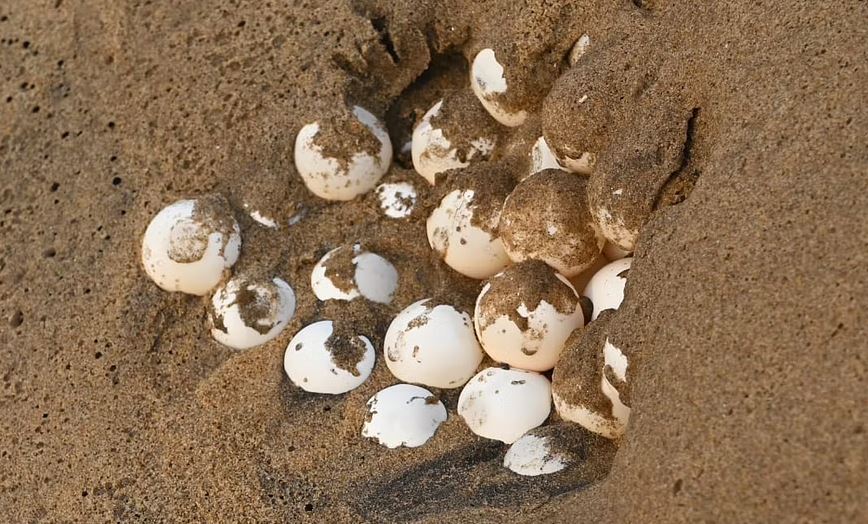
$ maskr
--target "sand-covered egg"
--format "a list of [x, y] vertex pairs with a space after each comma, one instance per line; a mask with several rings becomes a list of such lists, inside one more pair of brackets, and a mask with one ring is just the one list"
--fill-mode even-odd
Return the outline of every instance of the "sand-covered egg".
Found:
[[502, 270], [511, 262], [498, 232], [503, 204], [509, 194], [512, 187], [506, 175], [494, 173], [487, 177], [475, 176], [482, 173], [469, 173], [456, 182], [457, 187], [446, 194], [428, 218], [426, 226], [429, 244], [451, 268], [468, 277], [479, 279], [486, 278]]
[[545, 262], [567, 277], [575, 276], [593, 263], [603, 248], [604, 240], [591, 217], [587, 200], [587, 182], [584, 177], [554, 169], [549, 169], [534, 174], [519, 183], [505, 201], [500, 219], [499, 231], [506, 251], [511, 259], [516, 262], [531, 259]]
[[375, 192], [379, 200], [381, 209], [387, 217], [395, 219], [400, 219], [409, 217], [412, 213], [417, 200], [417, 192], [415, 187], [410, 182], [393, 182], [380, 184], [377, 188]]
[[324, 199], [343, 201], [350, 200], [373, 189], [388, 170], [392, 159], [392, 147], [386, 127], [372, 114], [363, 108], [356, 106], [349, 113], [307, 124], [299, 131], [295, 142], [294, 159], [296, 168], [308, 189], [314, 194]]
[[589, 298], [593, 305], [592, 320], [597, 318], [602, 311], [609, 309], [618, 309], [623, 301], [625, 288], [630, 268], [632, 264], [632, 256], [611, 262], [603, 267], [593, 275], [583, 291], [583, 295]]
[[368, 413], [362, 431], [362, 436], [374, 439], [380, 444], [389, 448], [403, 447], [417, 447], [426, 443], [435, 433], [440, 424], [448, 418], [445, 406], [428, 390], [418, 386], [407, 384], [398, 384], [384, 389], [375, 394], [367, 403]]
[[159, 287], [167, 291], [177, 291], [200, 296], [205, 295], [220, 283], [228, 269], [232, 267], [240, 254], [241, 242], [240, 229], [230, 210], [228, 203], [224, 198], [215, 194], [194, 199], [178, 201], [162, 209], [149, 223], [142, 240], [142, 263], [147, 274]]
[[491, 278], [480, 293], [476, 302], [474, 321], [476, 333], [485, 352], [494, 360], [518, 368], [537, 371], [545, 371], [554, 367], [567, 339], [573, 331], [584, 324], [584, 317], [578, 294], [568, 280], [544, 263], [537, 261], [527, 261], [511, 266], [501, 273]]
[[465, 386], [459, 397], [458, 412], [472, 431], [479, 436], [511, 444], [529, 430], [540, 425], [548, 418], [551, 408], [551, 387], [547, 378], [539, 373], [517, 369], [505, 369], [492, 367], [485, 369], [472, 378]]
[[433, 185], [437, 174], [452, 169], [466, 168], [470, 163], [487, 160], [491, 155], [498, 141], [497, 123], [485, 112], [473, 95], [465, 91], [459, 91], [441, 100], [430, 108], [413, 130], [412, 141], [412, 161], [417, 172]]
[[235, 276], [217, 289], [212, 297], [209, 312], [212, 337], [222, 344], [235, 349], [246, 349], [260, 345], [273, 339], [279, 335], [293, 316], [296, 308], [296, 299], [294, 291], [286, 282], [279, 278], [257, 280], [239, 276]]
[[335, 248], [324, 255], [315, 265], [311, 274], [311, 287], [319, 300], [343, 300], [347, 301], [362, 297], [374, 302], [385, 304], [390, 304], [398, 285], [398, 272], [388, 260], [377, 254], [365, 251], [359, 243]]
[[617, 449], [613, 442], [588, 431], [576, 424], [568, 422], [559, 422], [532, 429], [512, 444], [504, 456], [503, 465], [514, 473], [525, 476], [548, 475], [563, 472], [569, 479], [582, 478], [590, 479], [605, 475]]
[[287, 375], [296, 386], [313, 393], [339, 394], [352, 390], [365, 382], [370, 375], [375, 363], [375, 349], [367, 337], [355, 333], [348, 327], [342, 329], [329, 320], [322, 320], [304, 327], [289, 342], [284, 355], [284, 369]]
[[387, 366], [394, 376], [402, 381], [440, 388], [456, 388], [464, 384], [476, 371], [483, 358], [483, 353], [474, 334], [470, 315], [451, 305], [439, 303], [432, 299], [424, 299], [412, 304], [399, 313], [392, 321], [385, 335], [384, 350]]
[[504, 65], [499, 62], [494, 50], [489, 47], [478, 52], [471, 65], [471, 85], [473, 92], [492, 117], [505, 126], [514, 127], [521, 125], [526, 120], [528, 113], [525, 109], [512, 107], [507, 98], [508, 86]]

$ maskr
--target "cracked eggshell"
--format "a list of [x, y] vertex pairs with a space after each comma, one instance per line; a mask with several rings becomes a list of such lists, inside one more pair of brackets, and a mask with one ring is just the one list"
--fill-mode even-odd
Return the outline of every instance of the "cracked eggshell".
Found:
[[559, 162], [557, 157], [547, 144], [544, 137], [540, 136], [534, 144], [531, 151], [530, 174], [534, 174], [547, 169], [556, 169], [564, 171], [568, 170]]
[[598, 230], [590, 214], [587, 199], [587, 182], [585, 178], [554, 169], [549, 169], [534, 174], [520, 182], [505, 201], [500, 219], [499, 229], [505, 250], [513, 261], [540, 260], [548, 264], [566, 277], [571, 278], [592, 265], [602, 250], [604, 239]]
[[607, 338], [603, 347], [604, 366], [601, 383], [601, 389], [603, 393], [610, 401], [612, 405], [612, 416], [625, 426], [630, 416], [631, 410], [622, 397], [621, 391], [625, 391], [627, 383], [628, 359], [626, 355]]
[[417, 200], [417, 192], [414, 186], [410, 182], [381, 183], [375, 191], [380, 203], [380, 208], [388, 218], [400, 219], [408, 217], [412, 214]]
[[[294, 156], [295, 166], [308, 189], [317, 196], [327, 200], [348, 201], [373, 189], [388, 170], [392, 159], [392, 146], [387, 132], [383, 124], [372, 114], [363, 108], [355, 106], [352, 111], [352, 116], [347, 116], [348, 122], [323, 124], [316, 122], [305, 125], [299, 132], [296, 138]], [[359, 150], [342, 152], [337, 157], [329, 156], [329, 151], [340, 150], [341, 144], [327, 144], [328, 151], [324, 151], [324, 146], [318, 140], [322, 132], [327, 139], [340, 140], [345, 144], [361, 144], [370, 141], [371, 135], [379, 144], [379, 149], [375, 152], [366, 150], [359, 146]], [[323, 130], [323, 125], [336, 126], [337, 129]]]
[[362, 436], [374, 439], [380, 444], [389, 448], [406, 447], [417, 447], [426, 443], [436, 432], [439, 425], [447, 419], [446, 407], [428, 390], [414, 385], [406, 384], [398, 384], [381, 390], [367, 401], [368, 414], [362, 430]]
[[542, 262], [530, 261], [514, 265], [494, 277], [485, 285], [476, 302], [474, 321], [475, 329], [479, 340], [486, 353], [494, 360], [518, 368], [536, 371], [546, 371], [554, 367], [566, 341], [573, 331], [583, 326], [584, 316], [579, 297], [569, 281]]
[[167, 291], [177, 291], [201, 296], [206, 294], [219, 284], [227, 270], [233, 266], [239, 256], [241, 244], [240, 228], [232, 215], [225, 199], [218, 196], [204, 196], [197, 199], [178, 201], [162, 209], [149, 223], [142, 240], [142, 263], [147, 274], [159, 287]]
[[341, 300], [350, 301], [360, 296], [377, 303], [390, 304], [398, 285], [398, 273], [392, 264], [382, 256], [364, 251], [358, 243], [351, 246], [341, 246], [330, 251], [320, 259], [314, 267], [311, 274], [311, 287], [319, 300]]
[[460, 387], [473, 375], [484, 357], [474, 334], [470, 315], [450, 305], [440, 304], [431, 299], [424, 299], [408, 306], [393, 319], [385, 335], [384, 350], [387, 366], [394, 376], [400, 380], [444, 389]]
[[506, 369], [490, 367], [480, 372], [469, 381], [460, 394], [458, 402], [458, 412], [470, 429], [477, 435], [509, 444], [514, 442], [529, 430], [543, 424], [548, 417], [551, 409], [551, 388], [548, 379], [536, 372], [514, 369]]
[[539, 436], [534, 435], [531, 430], [513, 443], [508, 450], [504, 458], [503, 465], [513, 472], [523, 476], [536, 476], [556, 473], [565, 469], [568, 465], [566, 457], [552, 452], [552, 445], [549, 437]]
[[583, 291], [583, 295], [589, 298], [593, 305], [592, 321], [596, 319], [602, 311], [609, 309], [618, 309], [623, 300], [628, 274], [632, 264], [632, 256], [611, 262], [603, 267], [592, 277]]
[[284, 281], [278, 278], [262, 281], [250, 280], [244, 277], [236, 276], [218, 288], [212, 296], [209, 317], [212, 337], [221, 344], [239, 350], [258, 346], [272, 340], [280, 334], [294, 315], [296, 304], [296, 298], [293, 289]]
[[365, 382], [372, 372], [375, 362], [375, 350], [368, 337], [335, 332], [333, 321], [325, 320], [313, 323], [301, 329], [292, 339], [286, 349], [284, 357], [284, 369], [287, 375], [295, 385], [308, 392], [330, 394], [341, 394], [356, 388]]
[[505, 455], [503, 465], [515, 473], [525, 476], [535, 476], [552, 474], [564, 471], [570, 471], [569, 478], [593, 481], [605, 476], [609, 470], [617, 448], [612, 441], [598, 436], [571, 422], [559, 422], [532, 429], [512, 444]]
[[473, 92], [492, 117], [502, 124], [509, 127], [517, 127], [524, 123], [528, 115], [527, 111], [523, 109], [517, 111], [508, 109], [503, 103], [503, 99], [506, 95], [508, 88], [504, 68], [498, 61], [493, 49], [487, 48], [482, 50], [475, 56], [471, 68], [471, 85]]

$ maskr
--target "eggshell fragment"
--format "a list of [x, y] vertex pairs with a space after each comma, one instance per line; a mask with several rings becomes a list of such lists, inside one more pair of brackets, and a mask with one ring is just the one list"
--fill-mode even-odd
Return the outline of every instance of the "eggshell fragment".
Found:
[[533, 174], [548, 169], [556, 169], [565, 171], [567, 170], [559, 161], [557, 157], [547, 144], [544, 137], [540, 136], [533, 145], [531, 152], [531, 160], [530, 173]]
[[540, 437], [533, 434], [531, 430], [512, 444], [504, 457], [503, 465], [515, 473], [525, 476], [536, 476], [556, 473], [566, 468], [568, 464], [563, 456], [552, 453], [550, 439], [546, 437]]
[[384, 350], [387, 366], [394, 376], [403, 381], [445, 389], [460, 387], [474, 374], [484, 356], [473, 332], [470, 315], [450, 305], [440, 304], [431, 299], [424, 299], [409, 306], [399, 313], [390, 324], [384, 339]]
[[[324, 199], [343, 201], [350, 200], [373, 189], [388, 170], [392, 159], [392, 145], [384, 125], [372, 114], [363, 108], [355, 106], [352, 111], [352, 116], [347, 115], [342, 119], [306, 124], [299, 132], [296, 138], [294, 155], [295, 165], [305, 184], [312, 193]], [[323, 140], [339, 141], [339, 143], [323, 143]]]
[[460, 394], [458, 404], [458, 412], [473, 432], [480, 436], [511, 444], [529, 430], [542, 424], [549, 417], [551, 406], [551, 389], [549, 381], [543, 375], [530, 371], [496, 368], [491, 367], [481, 371], [469, 381]]
[[493, 49], [488, 48], [480, 51], [474, 59], [471, 68], [471, 86], [474, 93], [488, 112], [500, 123], [509, 127], [515, 127], [523, 124], [529, 114], [524, 109], [516, 110], [511, 110], [505, 106], [503, 99], [506, 95], [508, 88], [504, 68], [498, 61]]
[[333, 322], [325, 319], [306, 326], [295, 335], [287, 346], [284, 357], [284, 369], [290, 379], [296, 386], [313, 393], [340, 394], [351, 390], [363, 384], [370, 375], [375, 363], [375, 349], [367, 337], [337, 330]]
[[618, 309], [623, 300], [627, 278], [632, 262], [632, 256], [609, 263], [592, 276], [582, 294], [589, 298], [593, 305], [592, 321], [596, 319], [602, 311], [609, 309]]
[[611, 441], [588, 431], [576, 424], [568, 422], [561, 422], [533, 428], [512, 444], [505, 455], [503, 465], [518, 475], [529, 476], [549, 475], [564, 472], [559, 477], [569, 481], [573, 486], [578, 479], [592, 481], [605, 476], [608, 472], [617, 447]]
[[494, 277], [485, 285], [476, 302], [474, 321], [475, 329], [479, 340], [486, 353], [494, 360], [518, 368], [536, 371], [545, 371], [554, 367], [567, 339], [573, 331], [583, 325], [584, 317], [578, 294], [569, 282], [544, 263], [536, 261], [529, 261], [514, 265]]
[[232, 215], [224, 198], [217, 196], [204, 196], [197, 199], [178, 201], [164, 208], [150, 221], [142, 240], [142, 263], [147, 274], [159, 287], [167, 291], [177, 291], [200, 296], [206, 294], [219, 284], [227, 270], [233, 266], [239, 256], [241, 244], [240, 228]]
[[415, 187], [411, 184], [407, 182], [397, 182], [380, 184], [376, 189], [376, 194], [380, 202], [380, 206], [386, 216], [390, 218], [399, 219], [405, 218], [411, 215], [417, 200], [417, 193]]
[[360, 296], [372, 301], [385, 304], [390, 304], [398, 285], [398, 272], [389, 261], [379, 255], [364, 251], [359, 243], [352, 246], [341, 246], [330, 251], [317, 262], [311, 274], [311, 287], [319, 300], [352, 300]]
[[217, 289], [212, 297], [209, 315], [212, 337], [222, 344], [235, 349], [246, 349], [266, 343], [279, 335], [294, 315], [296, 304], [295, 293], [286, 282], [278, 278], [262, 281], [258, 281], [236, 276]]
[[414, 385], [406, 384], [399, 384], [381, 390], [367, 402], [368, 414], [362, 430], [362, 436], [374, 439], [383, 446], [394, 448], [401, 446], [416, 447], [423, 445], [434, 435], [439, 425], [447, 419], [446, 407], [428, 390]]

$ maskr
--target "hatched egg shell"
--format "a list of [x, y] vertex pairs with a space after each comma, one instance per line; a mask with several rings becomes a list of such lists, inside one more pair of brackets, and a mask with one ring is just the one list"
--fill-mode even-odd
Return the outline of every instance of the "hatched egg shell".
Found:
[[385, 183], [378, 186], [376, 190], [376, 194], [380, 202], [380, 206], [386, 216], [390, 218], [400, 219], [405, 218], [411, 215], [417, 199], [417, 193], [415, 188], [411, 183], [405, 182], [397, 182], [395, 183]]
[[293, 337], [286, 349], [284, 357], [284, 369], [287, 375], [296, 386], [313, 393], [340, 394], [352, 390], [365, 382], [372, 372], [375, 362], [375, 349], [368, 338], [360, 335], [350, 336], [339, 333], [335, 335], [334, 324], [331, 320], [322, 320], [304, 327]]
[[472, 431], [479, 436], [511, 444], [529, 430], [542, 424], [548, 418], [551, 408], [551, 386], [549, 380], [539, 373], [516, 369], [492, 368], [481, 371], [469, 381], [460, 394], [458, 404], [458, 412]]
[[234, 277], [217, 289], [212, 297], [209, 313], [210, 322], [212, 326], [211, 333], [214, 339], [223, 345], [236, 349], [246, 349], [263, 344], [275, 338], [281, 333], [293, 316], [296, 308], [296, 299], [294, 291], [286, 282], [279, 278], [261, 282], [251, 281], [243, 277]]
[[229, 210], [228, 204], [222, 197], [207, 196], [192, 200], [181, 200], [163, 208], [149, 223], [142, 240], [142, 263], [147, 274], [159, 287], [167, 291], [177, 291], [200, 296], [205, 295], [220, 283], [224, 276], [224, 272], [233, 266], [239, 257], [241, 244], [240, 228]]
[[[294, 154], [295, 166], [308, 189], [317, 196], [329, 200], [348, 201], [373, 189], [388, 170], [392, 159], [392, 146], [387, 132], [383, 124], [372, 114], [363, 108], [355, 106], [352, 111], [353, 117], [361, 123], [364, 129], [350, 126], [340, 131], [344, 133], [354, 133], [369, 132], [380, 142], [380, 148], [376, 155], [366, 151], [356, 151], [348, 158], [335, 158], [324, 156], [323, 147], [315, 142], [321, 130], [320, 123], [316, 122], [305, 125], [299, 132], [296, 138]], [[351, 141], [353, 136], [345, 139]]]
[[[601, 387], [603, 394], [612, 402], [612, 416], [616, 419], [620, 421], [625, 425], [629, 419], [631, 411], [630, 407], [626, 405], [618, 388], [619, 386], [623, 387], [627, 382], [627, 377], [628, 359], [620, 349], [612, 344], [607, 337], [603, 347], [604, 367], [602, 375]], [[609, 379], [610, 375], [615, 382], [615, 385]], [[611, 374], [606, 372], [611, 370]]]
[[487, 48], [480, 51], [474, 58], [471, 68], [471, 86], [474, 93], [491, 116], [505, 126], [514, 127], [521, 125], [526, 119], [528, 115], [526, 110], [512, 111], [503, 106], [500, 100], [507, 92], [508, 88], [503, 66], [497, 60], [493, 49]]
[[561, 472], [570, 473], [560, 478], [569, 479], [573, 486], [579, 480], [592, 482], [606, 476], [609, 471], [617, 448], [613, 442], [591, 432], [576, 424], [569, 422], [558, 422], [532, 429], [511, 445], [504, 457], [503, 465], [515, 473], [525, 476], [535, 476], [552, 474]]
[[[371, 301], [386, 304], [390, 304], [398, 285], [398, 273], [392, 264], [382, 256], [362, 250], [358, 243], [351, 246], [341, 246], [330, 251], [320, 259], [314, 267], [311, 274], [311, 287], [319, 300], [352, 300], [361, 296]], [[332, 269], [341, 276], [352, 274], [352, 284], [342, 286], [328, 275]], [[342, 258], [344, 254], [349, 255], [352, 248], [352, 257], [347, 265]], [[337, 268], [332, 268], [332, 264], [336, 264]]]
[[424, 299], [408, 306], [395, 317], [389, 326], [384, 341], [384, 350], [387, 366], [394, 376], [403, 381], [445, 389], [460, 387], [473, 375], [484, 357], [474, 334], [470, 315], [449, 305], [438, 304], [431, 299]]
[[448, 418], [445, 406], [429, 391], [418, 386], [407, 384], [398, 384], [381, 390], [367, 401], [368, 414], [362, 430], [362, 436], [376, 440], [380, 444], [389, 448], [406, 447], [417, 447], [426, 443], [435, 433], [440, 424]]
[[557, 157], [548, 145], [543, 136], [540, 136], [533, 145], [531, 152], [531, 160], [530, 175], [548, 169], [556, 169], [564, 171], [568, 170], [559, 162]]
[[513, 443], [508, 450], [504, 458], [503, 465], [515, 473], [525, 476], [536, 476], [556, 473], [566, 468], [569, 463], [567, 457], [552, 451], [551, 437], [534, 435], [531, 430]]
[[609, 263], [592, 276], [582, 294], [589, 298], [593, 305], [592, 321], [596, 319], [602, 311], [609, 309], [618, 309], [624, 298], [624, 294], [628, 273], [632, 263], [632, 256]]

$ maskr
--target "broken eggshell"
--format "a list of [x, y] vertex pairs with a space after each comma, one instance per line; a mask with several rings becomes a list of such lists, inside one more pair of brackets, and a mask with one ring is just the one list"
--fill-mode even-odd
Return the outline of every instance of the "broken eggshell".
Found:
[[526, 119], [528, 115], [527, 111], [523, 109], [517, 111], [508, 109], [503, 102], [508, 90], [507, 82], [503, 65], [497, 60], [494, 49], [486, 48], [477, 53], [471, 67], [471, 85], [473, 92], [492, 117], [505, 126], [512, 127], [520, 126]]
[[322, 320], [304, 327], [293, 337], [286, 349], [284, 356], [284, 369], [287, 375], [296, 386], [313, 393], [340, 394], [352, 390], [365, 382], [372, 372], [375, 362], [375, 349], [368, 338], [360, 335], [353, 336], [335, 332], [334, 323], [329, 320]]
[[407, 384], [398, 384], [381, 390], [367, 401], [368, 414], [362, 430], [362, 436], [374, 439], [380, 444], [389, 448], [406, 447], [417, 447], [426, 443], [436, 432], [439, 425], [447, 419], [446, 407], [428, 390], [418, 386]]
[[396, 219], [400, 219], [408, 217], [412, 214], [417, 198], [417, 193], [415, 187], [408, 182], [381, 183], [375, 191], [380, 203], [380, 208], [387, 217]]
[[360, 296], [377, 303], [387, 304], [391, 302], [398, 285], [398, 273], [392, 264], [382, 256], [365, 251], [357, 243], [351, 246], [341, 246], [330, 251], [321, 258], [314, 267], [311, 274], [311, 287], [319, 300], [341, 300], [350, 301]]
[[632, 264], [632, 257], [627, 257], [609, 263], [594, 274], [583, 291], [583, 295], [589, 298], [593, 305], [592, 321], [596, 319], [602, 311], [609, 309], [618, 309], [623, 301], [628, 274]]
[[270, 280], [258, 281], [236, 276], [217, 289], [212, 297], [209, 312], [212, 337], [221, 344], [236, 349], [246, 349], [266, 343], [279, 335], [293, 316], [296, 308], [296, 298], [293, 289], [284, 281], [279, 278]]

